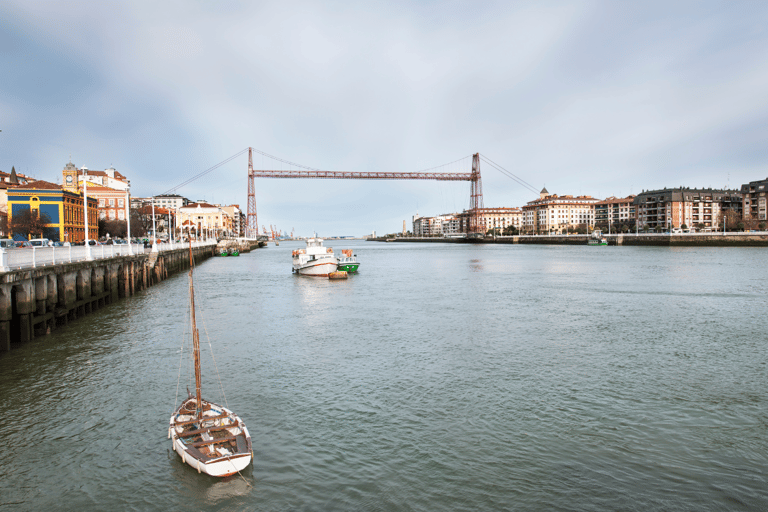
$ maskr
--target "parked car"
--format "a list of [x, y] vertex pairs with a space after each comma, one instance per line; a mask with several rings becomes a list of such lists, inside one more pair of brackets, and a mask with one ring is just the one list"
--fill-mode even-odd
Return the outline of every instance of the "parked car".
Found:
[[45, 247], [49, 246], [50, 242], [50, 240], [46, 238], [36, 238], [29, 241], [32, 246], [39, 247]]
[[28, 241], [19, 241], [15, 242], [15, 247], [18, 248], [28, 248], [32, 247], [32, 244]]
[[13, 248], [17, 245], [15, 245], [15, 241], [11, 239], [0, 239], [0, 248], [4, 249], [9, 248]]

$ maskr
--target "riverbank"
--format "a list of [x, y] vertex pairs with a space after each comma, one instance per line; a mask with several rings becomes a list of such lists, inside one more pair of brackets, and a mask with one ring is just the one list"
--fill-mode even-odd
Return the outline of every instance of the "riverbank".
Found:
[[[768, 247], [768, 232], [758, 233], [725, 233], [669, 234], [634, 234], [604, 235], [609, 245], [628, 246], [710, 247]], [[385, 237], [369, 238], [366, 241], [413, 243], [454, 243], [465, 244], [469, 243], [492, 244], [533, 244], [556, 245], [587, 245], [589, 235], [522, 235], [518, 236], [487, 237], [479, 239], [432, 237], [403, 237], [389, 238]]]

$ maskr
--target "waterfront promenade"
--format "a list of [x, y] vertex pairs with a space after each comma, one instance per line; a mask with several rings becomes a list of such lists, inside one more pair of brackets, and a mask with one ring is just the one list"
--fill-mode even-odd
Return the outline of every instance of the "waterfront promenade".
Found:
[[[698, 246], [702, 247], [735, 246], [768, 246], [768, 232], [763, 232], [691, 233], [674, 234], [666, 233], [639, 233], [603, 234], [609, 245], [628, 246]], [[590, 235], [523, 235], [491, 237], [487, 236], [481, 239], [474, 239], [447, 237], [386, 237], [368, 238], [367, 241], [421, 243], [462, 243], [558, 245], [587, 245]]]

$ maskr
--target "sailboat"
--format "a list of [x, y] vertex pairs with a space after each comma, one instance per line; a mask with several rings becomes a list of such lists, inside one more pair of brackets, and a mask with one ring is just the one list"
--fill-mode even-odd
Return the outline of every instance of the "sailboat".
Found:
[[195, 394], [189, 393], [189, 397], [183, 401], [170, 417], [169, 437], [172, 441], [173, 448], [181, 457], [184, 462], [202, 473], [217, 477], [226, 477], [242, 470], [251, 463], [253, 456], [251, 437], [243, 421], [228, 408], [206, 400], [201, 397], [201, 373], [199, 332], [196, 326], [193, 279], [193, 269], [194, 263], [190, 241], [190, 259], [189, 282], [190, 312], [192, 328], [194, 369], [195, 375]]

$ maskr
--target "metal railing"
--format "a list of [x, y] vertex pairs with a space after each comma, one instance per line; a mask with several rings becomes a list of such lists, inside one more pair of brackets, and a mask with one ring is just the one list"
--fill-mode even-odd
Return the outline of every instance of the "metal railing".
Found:
[[[146, 249], [143, 244], [116, 244], [112, 245], [49, 247], [35, 247], [0, 249], [0, 272], [6, 272], [19, 269], [34, 268], [74, 262], [105, 259], [122, 256], [138, 255], [151, 251], [150, 247]], [[157, 244], [158, 251], [165, 251], [189, 248], [189, 243]], [[217, 242], [212, 241], [193, 242], [191, 247], [215, 246]]]

